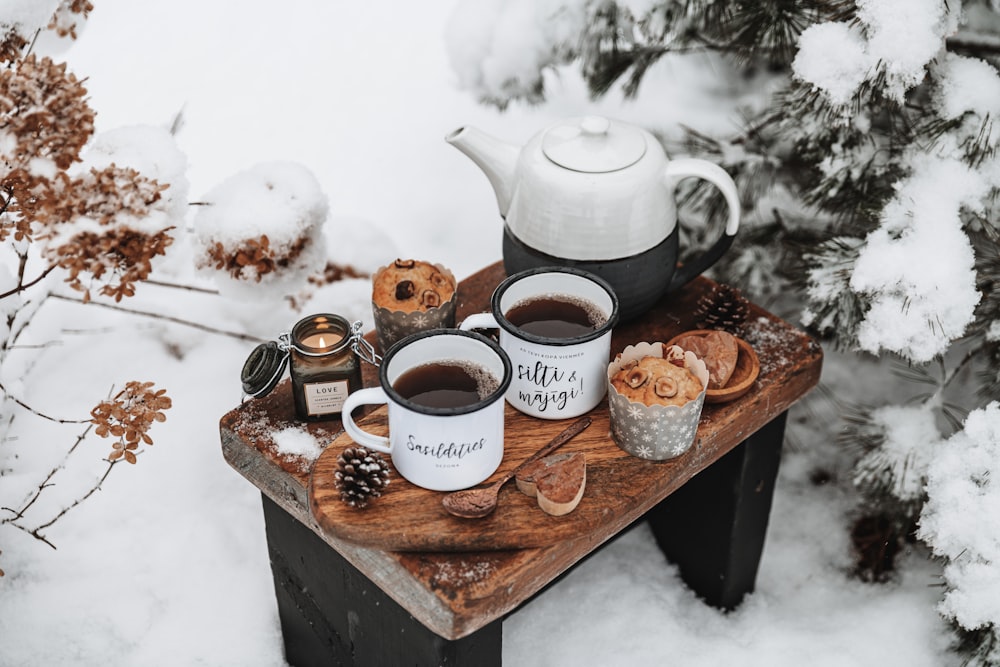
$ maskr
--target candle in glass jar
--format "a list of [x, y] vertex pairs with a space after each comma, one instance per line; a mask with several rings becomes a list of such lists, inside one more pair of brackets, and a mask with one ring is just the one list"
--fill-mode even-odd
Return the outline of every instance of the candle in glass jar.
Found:
[[340, 315], [320, 314], [301, 319], [293, 328], [290, 337], [290, 371], [296, 413], [299, 420], [316, 421], [339, 417], [346, 397], [361, 385], [360, 364], [352, 346], [351, 329], [350, 323]]

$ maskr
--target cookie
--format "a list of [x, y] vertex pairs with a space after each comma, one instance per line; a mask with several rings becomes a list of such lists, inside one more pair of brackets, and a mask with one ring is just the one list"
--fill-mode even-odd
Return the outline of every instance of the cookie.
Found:
[[683, 335], [671, 341], [682, 349], [691, 351], [704, 361], [709, 372], [709, 389], [719, 389], [725, 387], [736, 368], [739, 356], [739, 347], [736, 337], [724, 331], [714, 330], [704, 334]]

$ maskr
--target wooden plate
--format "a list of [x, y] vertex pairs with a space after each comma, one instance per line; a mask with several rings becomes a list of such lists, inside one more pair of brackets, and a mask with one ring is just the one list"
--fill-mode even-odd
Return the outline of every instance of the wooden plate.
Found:
[[[331, 442], [313, 465], [309, 486], [312, 514], [325, 531], [341, 539], [366, 546], [395, 551], [494, 551], [545, 546], [558, 542], [588, 537], [615, 517], [636, 514], [637, 505], [650, 500], [644, 494], [661, 493], [678, 483], [686, 468], [703, 456], [696, 448], [675, 459], [662, 463], [642, 460], [623, 451], [611, 439], [607, 402], [603, 402], [590, 413], [594, 423], [556, 451], [560, 453], [581, 452], [585, 453], [587, 482], [582, 500], [573, 512], [557, 517], [544, 513], [536, 500], [519, 491], [513, 479], [501, 489], [497, 510], [483, 519], [461, 519], [447, 513], [442, 506], [443, 493], [420, 488], [399, 475], [386, 455], [392, 479], [384, 494], [360, 511], [341, 502], [334, 478], [338, 457], [345, 447], [355, 445], [345, 432]], [[503, 461], [491, 480], [513, 468], [567, 427], [573, 420], [542, 420], [519, 413], [508, 404], [505, 408], [505, 449]], [[381, 406], [357, 422], [366, 430], [382, 436], [388, 433], [387, 407]]]
[[[760, 370], [760, 363], [756, 353], [749, 343], [741, 338], [735, 336], [739, 351], [736, 367], [726, 386], [719, 389], [710, 389], [706, 390], [705, 402], [714, 404], [727, 402], [745, 395], [750, 389], [759, 376]], [[668, 345], [676, 344], [676, 341], [683, 337], [692, 335], [705, 336], [714, 332], [710, 330], [698, 329], [684, 332], [675, 336], [669, 341]]]

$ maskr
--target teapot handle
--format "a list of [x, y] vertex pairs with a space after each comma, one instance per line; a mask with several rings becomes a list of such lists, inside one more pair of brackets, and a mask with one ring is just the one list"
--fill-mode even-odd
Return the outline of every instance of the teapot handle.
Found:
[[711, 267], [730, 247], [738, 230], [740, 221], [741, 205], [735, 182], [727, 172], [714, 163], [704, 160], [692, 158], [680, 158], [669, 161], [665, 171], [665, 176], [668, 186], [671, 190], [675, 189], [680, 180], [690, 177], [700, 178], [709, 182], [720, 190], [728, 205], [728, 218], [724, 233], [718, 240], [701, 255], [677, 268], [669, 285], [667, 292], [681, 287]]

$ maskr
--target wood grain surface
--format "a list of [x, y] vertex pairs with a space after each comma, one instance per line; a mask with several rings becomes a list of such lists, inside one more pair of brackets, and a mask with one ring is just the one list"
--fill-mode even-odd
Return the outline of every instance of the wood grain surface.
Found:
[[[336, 537], [360, 545], [392, 551], [433, 552], [506, 550], [539, 547], [620, 530], [712, 462], [722, 456], [808, 391], [818, 381], [821, 351], [811, 338], [779, 319], [755, 307], [741, 335], [756, 350], [762, 371], [749, 393], [731, 403], [705, 406], [694, 445], [683, 455], [667, 461], [649, 461], [633, 457], [617, 447], [611, 437], [606, 399], [590, 413], [594, 424], [559, 450], [586, 452], [588, 485], [576, 510], [559, 518], [542, 513], [535, 501], [518, 492], [513, 482], [502, 488], [498, 510], [482, 519], [462, 519], [449, 515], [441, 505], [442, 493], [419, 488], [395, 473], [385, 493], [362, 511], [341, 502], [333, 477], [338, 455], [354, 442], [343, 432], [333, 439], [313, 465], [309, 486], [310, 507], [321, 528]], [[698, 296], [708, 290], [708, 281], [701, 279], [664, 300], [639, 320], [620, 324], [614, 331], [611, 355], [636, 342], [665, 342], [678, 334], [698, 327], [692, 319]], [[547, 421], [526, 416], [507, 405], [505, 416], [505, 454], [496, 478], [535, 452], [573, 420]], [[373, 433], [386, 434], [386, 408], [382, 406], [358, 422]], [[460, 303], [459, 320], [466, 313], [486, 310], [491, 289], [478, 289], [475, 300]], [[504, 273], [495, 270], [483, 279], [500, 281]]]

